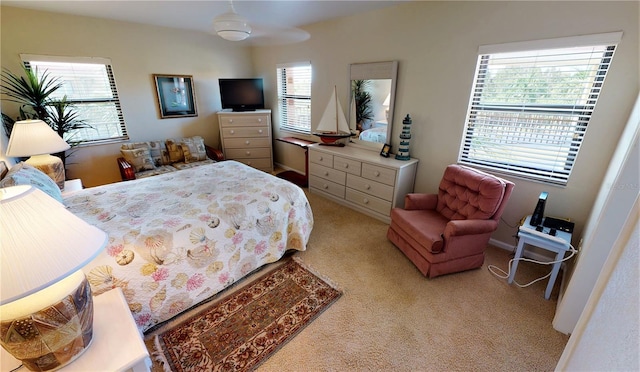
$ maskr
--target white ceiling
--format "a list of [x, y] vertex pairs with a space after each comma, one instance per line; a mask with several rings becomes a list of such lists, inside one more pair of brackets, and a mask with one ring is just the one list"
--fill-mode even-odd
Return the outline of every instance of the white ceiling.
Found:
[[[93, 17], [110, 19], [213, 33], [212, 20], [215, 16], [227, 12], [229, 5], [229, 1], [218, 1], [138, 0], [130, 1], [122, 0], [100, 1], [79, 0], [73, 1], [60, 1], [2, 0], [2, 5]], [[280, 42], [304, 40], [308, 35], [298, 27], [334, 18], [346, 16], [399, 4], [412, 0], [366, 1], [294, 0], [277, 1], [265, 0], [252, 1], [234, 0], [233, 4], [237, 13], [248, 19], [253, 29], [250, 40], [257, 44], [266, 44]]]

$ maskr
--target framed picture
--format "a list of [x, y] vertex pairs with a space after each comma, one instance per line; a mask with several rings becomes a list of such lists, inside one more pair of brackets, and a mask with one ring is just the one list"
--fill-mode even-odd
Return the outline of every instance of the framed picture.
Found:
[[385, 157], [389, 157], [391, 148], [391, 145], [385, 143], [380, 153], [381, 156]]
[[167, 75], [153, 74], [155, 82], [160, 114], [161, 119], [168, 118], [173, 118], [197, 116], [197, 112], [193, 82], [192, 76], [188, 75]]

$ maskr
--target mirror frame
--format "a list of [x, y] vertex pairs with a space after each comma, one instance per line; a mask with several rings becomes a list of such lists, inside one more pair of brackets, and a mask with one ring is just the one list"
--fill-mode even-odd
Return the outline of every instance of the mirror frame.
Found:
[[[391, 137], [393, 129], [393, 124], [395, 100], [397, 80], [398, 61], [386, 61], [384, 62], [362, 63], [350, 64], [349, 73], [349, 102], [351, 102], [352, 92], [352, 80], [391, 79], [389, 111], [387, 122], [387, 138], [386, 143], [391, 145]], [[349, 144], [377, 151], [379, 152], [384, 144], [365, 141], [352, 137]], [[355, 129], [355, 123], [348, 122], [351, 129]], [[351, 103], [349, 106], [349, 119], [353, 116], [351, 112]]]

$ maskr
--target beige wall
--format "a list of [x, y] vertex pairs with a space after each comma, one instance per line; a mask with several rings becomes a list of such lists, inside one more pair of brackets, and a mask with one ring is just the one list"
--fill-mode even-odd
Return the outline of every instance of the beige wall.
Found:
[[[131, 141], [140, 141], [197, 135], [203, 136], [208, 145], [218, 147], [219, 131], [215, 112], [221, 109], [217, 79], [221, 77], [242, 77], [251, 75], [252, 69], [249, 47], [244, 43], [228, 42], [212, 34], [186, 31], [92, 18], [33, 11], [9, 7], [1, 7], [1, 66], [16, 72], [20, 71], [20, 53], [71, 56], [104, 57], [111, 58], [125, 120]], [[193, 75], [198, 113], [198, 117], [159, 119], [153, 73]], [[81, 178], [85, 186], [90, 186], [119, 181], [120, 177], [115, 160], [119, 154], [120, 143], [80, 148], [70, 159], [73, 164], [68, 167], [68, 178]], [[8, 113], [16, 108], [5, 108], [7, 103], [3, 101], [2, 111]]]
[[[395, 150], [399, 146], [400, 121], [408, 112], [413, 119], [410, 155], [419, 159], [415, 190], [422, 192], [435, 191], [446, 164], [456, 163], [474, 71], [478, 46], [482, 45], [619, 31], [624, 33], [568, 185], [560, 187], [508, 177], [517, 184], [503, 216], [504, 221], [493, 238], [508, 245], [514, 245], [515, 226], [524, 215], [531, 214], [541, 190], [549, 192], [547, 214], [573, 218], [577, 223], [575, 236], [579, 236], [590, 211], [610, 159], [638, 92], [638, 2], [455, 2], [417, 2], [305, 27], [312, 37], [304, 43], [277, 47], [261, 47], [254, 50], [256, 73], [265, 77], [271, 107], [275, 107], [275, 64], [284, 62], [311, 61], [313, 69], [312, 108], [312, 127], [319, 121], [333, 85], [337, 86], [342, 105], [348, 108], [348, 67], [349, 63], [399, 60], [399, 74], [392, 145]], [[299, 170], [303, 169], [303, 151], [277, 142], [274, 148], [276, 161]], [[286, 135], [275, 128], [275, 136]], [[277, 111], [273, 118], [277, 126]]]
[[[397, 124], [408, 112], [413, 118], [411, 156], [420, 159], [415, 191], [428, 192], [435, 191], [445, 165], [456, 162], [479, 45], [619, 31], [624, 33], [569, 183], [565, 188], [511, 178], [517, 185], [503, 217], [504, 221], [493, 238], [507, 245], [514, 244], [515, 225], [525, 214], [530, 214], [541, 190], [550, 192], [547, 214], [574, 218], [577, 223], [576, 236], [580, 236], [614, 149], [638, 91], [638, 2], [424, 2], [420, 1], [308, 26], [311, 39], [299, 44], [249, 48], [243, 43], [227, 42], [210, 34], [1, 7], [1, 64], [13, 70], [19, 67], [19, 53], [108, 57], [112, 59], [125, 118], [132, 141], [200, 134], [209, 145], [218, 146], [218, 127], [214, 113], [220, 108], [217, 77], [252, 76], [265, 78], [267, 105], [273, 109], [276, 104], [275, 65], [282, 62], [311, 61], [314, 73], [312, 116], [313, 124], [319, 120], [332, 86], [336, 84], [343, 107], [347, 107], [349, 63], [398, 60], [400, 64], [395, 115]], [[194, 76], [199, 116], [195, 118], [159, 120], [151, 73], [189, 74]], [[82, 178], [87, 187], [120, 180], [115, 161], [119, 144], [81, 148], [71, 159], [78, 164], [70, 166], [69, 176]], [[299, 170], [304, 170], [304, 154], [300, 148], [274, 141], [275, 162]], [[400, 129], [396, 124], [392, 139], [393, 148], [398, 148]], [[277, 131], [277, 113], [274, 109], [274, 137], [291, 134]]]

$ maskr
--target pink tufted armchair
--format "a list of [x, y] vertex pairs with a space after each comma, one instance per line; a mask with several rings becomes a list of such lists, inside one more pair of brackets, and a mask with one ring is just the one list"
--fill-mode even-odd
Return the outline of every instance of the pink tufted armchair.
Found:
[[514, 183], [474, 169], [459, 165], [448, 165], [439, 186], [438, 194], [406, 194], [404, 209], [394, 207], [391, 212], [391, 222], [387, 234], [388, 239], [404, 253], [424, 275], [430, 278], [480, 267], [484, 261], [484, 252], [492, 233], [497, 229], [500, 217], [514, 187]]

